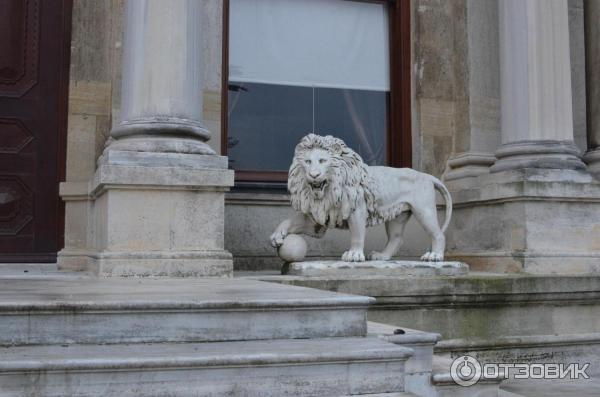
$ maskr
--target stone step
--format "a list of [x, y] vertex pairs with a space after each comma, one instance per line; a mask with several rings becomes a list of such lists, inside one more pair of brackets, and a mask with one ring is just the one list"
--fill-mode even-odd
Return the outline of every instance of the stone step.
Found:
[[57, 344], [96, 344], [162, 342], [188, 342], [364, 336], [366, 332], [366, 312], [372, 298], [323, 291], [254, 280], [217, 278], [207, 279], [102, 279], [82, 278], [77, 280], [43, 279], [0, 279], [0, 345]]
[[242, 396], [246, 397], [291, 396], [336, 396], [404, 392], [404, 364], [413, 351], [372, 337], [354, 337], [350, 338], [327, 338], [308, 340], [239, 341], [235, 342], [143, 344], [108, 345], [28, 346], [11, 347], [0, 350], [0, 396], [43, 396], [47, 397], [70, 396], [135, 397], [150, 396]]
[[412, 349], [414, 353], [405, 365], [405, 390], [419, 397], [498, 397], [499, 387], [501, 379], [485, 380], [469, 387], [458, 386], [451, 378], [450, 371], [452, 360], [442, 356], [434, 355], [434, 347], [442, 337], [438, 334], [416, 330], [405, 327], [388, 325], [374, 322], [368, 322], [368, 333], [388, 342]]
[[[569, 334], [547, 335], [519, 335], [486, 339], [480, 338], [465, 338], [441, 341], [435, 348], [436, 353], [454, 357], [465, 355], [473, 356], [483, 363], [577, 363], [581, 365], [596, 362], [600, 354], [600, 332], [594, 333]], [[596, 365], [590, 365], [587, 372], [590, 377], [600, 377], [600, 367]]]
[[440, 334], [416, 330], [401, 326], [397, 326], [368, 321], [368, 334], [372, 336], [376, 336], [384, 340], [397, 345], [410, 348], [415, 352], [407, 364], [407, 374], [412, 374], [431, 373], [433, 364], [433, 352], [435, 344], [442, 338]]
[[433, 363], [433, 355], [434, 345], [440, 340], [440, 335], [436, 333], [431, 333], [415, 330], [405, 327], [400, 327], [368, 321], [368, 334], [379, 338], [394, 344], [412, 349], [415, 352], [407, 362], [405, 368], [405, 389], [421, 397], [435, 396], [435, 390], [431, 383]]
[[600, 380], [591, 378], [589, 379], [569, 380], [552, 379], [528, 380], [530, 379], [516, 380], [508, 380], [502, 383], [500, 397], [542, 397], [549, 396], [572, 397], [596, 397], [600, 396]]
[[499, 397], [524, 397], [524, 396], [510, 392], [500, 389], [498, 396]]
[[432, 390], [431, 394], [424, 394], [423, 397], [497, 397], [499, 394], [500, 387], [503, 377], [491, 378], [483, 378], [473, 385], [467, 387], [458, 385], [452, 378], [450, 370], [454, 360], [444, 357], [434, 355], [433, 360], [433, 368], [431, 380]]
[[[360, 396], [362, 397], [421, 397], [409, 392], [394, 392], [392, 393], [386, 393], [368, 394], [364, 394]], [[342, 396], [345, 397], [349, 397], [347, 396]]]

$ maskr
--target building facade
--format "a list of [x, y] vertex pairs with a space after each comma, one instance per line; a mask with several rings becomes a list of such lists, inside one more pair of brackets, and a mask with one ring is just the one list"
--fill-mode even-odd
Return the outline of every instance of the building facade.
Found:
[[[0, 1], [0, 282], [3, 292], [0, 297], [0, 395], [305, 395], [347, 395], [406, 391], [424, 397], [466, 395], [503, 397], [498, 376], [468, 390], [450, 381], [450, 359], [470, 354], [488, 362], [598, 362], [600, 342], [600, 0], [33, 0]], [[341, 136], [368, 164], [413, 168], [441, 178], [453, 196], [453, 218], [447, 233], [446, 257], [469, 264], [468, 274], [440, 275], [295, 277], [278, 274], [282, 264], [268, 237], [291, 210], [285, 182], [296, 142], [309, 132]], [[309, 258], [337, 259], [348, 246], [348, 232], [333, 229], [322, 239], [307, 238]], [[398, 259], [415, 259], [427, 250], [430, 240], [417, 221], [409, 221]], [[386, 239], [381, 225], [367, 232], [366, 251], [378, 250]], [[597, 385], [584, 385], [581, 393], [599, 390]]]
[[[594, 227], [595, 187], [588, 175], [595, 173], [595, 73], [595, 1], [570, 1], [552, 8], [552, 25], [540, 26], [538, 34], [531, 33], [526, 48], [515, 48], [512, 42], [526, 42], [509, 34], [518, 28], [503, 25], [507, 12], [531, 17], [547, 10], [501, 8], [496, 1], [416, 2], [404, 7], [403, 2], [383, 6], [386, 14], [395, 14], [391, 22], [379, 19], [381, 37], [397, 34], [381, 56], [363, 68], [381, 67], [374, 72], [395, 102], [387, 111], [404, 119], [392, 125], [384, 119], [380, 141], [395, 148], [372, 162], [410, 166], [443, 178], [455, 193], [458, 209], [450, 234], [449, 255], [472, 262], [472, 266], [495, 270], [489, 263], [499, 263], [498, 271], [521, 271], [545, 249], [541, 241], [553, 241], [556, 236], [536, 234], [548, 227], [506, 222], [512, 216], [491, 201], [507, 199], [494, 194], [481, 200], [483, 213], [477, 213], [478, 204], [460, 193], [499, 182], [482, 177], [520, 168], [547, 169], [558, 178], [582, 182], [549, 194], [543, 208], [558, 200], [572, 203], [583, 216], [559, 233], [573, 236], [566, 246], [548, 255], [558, 258], [572, 257], [593, 267], [599, 251]], [[203, 96], [194, 103], [202, 103], [203, 113], [196, 115], [210, 134], [208, 144], [218, 153], [231, 153], [230, 168], [239, 168], [235, 186], [226, 196], [224, 229], [225, 249], [233, 254], [235, 265], [240, 270], [274, 269], [280, 265], [266, 237], [289, 209], [282, 176], [287, 159], [275, 160], [279, 172], [249, 172], [255, 157], [252, 140], [246, 153], [235, 146], [236, 134], [254, 134], [240, 129], [252, 111], [257, 123], [273, 124], [272, 115], [259, 113], [272, 106], [265, 98], [249, 98], [232, 114], [230, 97], [243, 91], [234, 91], [244, 77], [231, 63], [250, 58], [246, 70], [261, 70], [249, 54], [238, 54], [244, 46], [239, 29], [246, 22], [239, 16], [243, 2], [204, 1], [200, 7], [198, 25], [202, 54], [199, 64]], [[70, 268], [85, 267], [81, 258], [94, 250], [93, 202], [88, 188], [110, 133], [123, 120], [123, 72], [141, 53], [125, 56], [124, 31], [132, 14], [126, 14], [124, 2], [72, 3], [72, 17], [67, 126], [64, 182], [60, 194], [65, 203], [65, 239], [58, 260]], [[310, 256], [337, 257], [346, 241], [343, 232], [334, 232], [323, 240], [310, 242]], [[418, 225], [410, 223], [406, 242], [399, 255], [408, 258], [417, 256], [427, 243]], [[296, 139], [285, 138], [277, 145], [271, 143], [280, 137], [265, 136], [265, 142], [290, 154]], [[509, 143], [548, 140], [545, 150], [537, 146], [518, 147], [512, 154]], [[381, 238], [383, 230], [376, 230], [369, 239], [370, 248]], [[156, 72], [168, 77], [177, 72], [166, 66]], [[251, 109], [247, 103], [266, 101], [262, 110]], [[381, 4], [364, 5], [365, 23], [370, 23], [369, 7]], [[548, 213], [571, 214], [565, 205]], [[561, 41], [544, 43], [550, 32]], [[324, 128], [335, 135], [336, 126], [325, 123]], [[312, 128], [292, 126], [295, 134]], [[272, 158], [273, 148], [269, 146], [264, 158]], [[525, 204], [519, 211], [538, 211]], [[513, 201], [531, 194], [515, 193]], [[398, 74], [382, 61], [403, 70]], [[402, 82], [390, 89], [390, 79]], [[515, 177], [514, 185], [530, 177]], [[281, 19], [290, 11], [281, 6]], [[496, 224], [490, 214], [499, 210]], [[345, 136], [345, 129], [340, 125], [338, 135]], [[300, 117], [294, 108], [289, 118]], [[523, 60], [524, 64], [513, 64], [511, 59]], [[463, 225], [464, 219], [472, 219], [473, 224]], [[547, 216], [531, 212], [532, 218]], [[357, 139], [350, 131], [347, 140]], [[291, 93], [288, 102], [298, 100]], [[306, 13], [317, 11], [305, 6]], [[286, 112], [275, 107], [272, 112]]]

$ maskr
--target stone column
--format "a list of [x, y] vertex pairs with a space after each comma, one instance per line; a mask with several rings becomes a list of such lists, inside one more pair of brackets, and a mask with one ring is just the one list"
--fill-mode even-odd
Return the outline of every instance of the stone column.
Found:
[[126, 21], [124, 45], [121, 123], [111, 131], [111, 137], [115, 139], [111, 144], [112, 149], [152, 152], [169, 152], [207, 154], [216, 154], [205, 142], [210, 138], [210, 132], [203, 126], [202, 79], [203, 73], [201, 47], [201, 0], [178, 0], [172, 1], [150, 0], [138, 0], [126, 2]]
[[227, 169], [227, 158], [216, 154], [206, 143], [210, 136], [202, 121], [202, 72], [203, 58], [201, 40], [203, 29], [200, 12], [204, 2], [200, 0], [127, 0], [126, 5], [123, 68], [121, 122], [111, 131], [111, 138], [98, 163], [98, 167], [89, 187], [89, 193], [94, 202], [92, 210], [94, 228], [87, 269], [102, 276], [226, 276], [232, 273], [232, 255], [224, 249], [224, 193], [233, 183], [233, 171]]
[[499, 5], [500, 23], [501, 106], [502, 145], [495, 154], [498, 159], [490, 170], [496, 172], [513, 169], [536, 168], [563, 169], [585, 169], [573, 140], [572, 98], [571, 85], [568, 16], [568, 5], [566, 0], [500, 0]]
[[454, 153], [447, 163], [448, 169], [444, 176], [446, 182], [459, 180], [489, 173], [489, 168], [496, 160], [493, 154], [499, 145], [500, 125], [500, 99], [499, 76], [498, 43], [498, 4], [496, 0], [468, 0], [464, 5], [466, 9], [466, 36], [465, 40], [466, 54], [460, 65], [468, 71], [460, 74], [468, 100], [456, 105], [463, 116], [459, 119], [462, 125], [456, 130]]
[[586, 63], [587, 127], [588, 145], [588, 151], [584, 157], [584, 159], [588, 166], [589, 171], [600, 179], [600, 1], [596, 0], [585, 0], [584, 4]]
[[499, 272], [558, 273], [581, 273], [600, 272], [600, 235], [597, 230], [600, 219], [600, 182], [594, 180], [586, 170], [573, 139], [572, 101], [567, 0], [499, 0], [501, 100], [501, 145], [495, 153], [497, 158], [489, 173], [448, 184], [454, 203], [453, 221], [448, 229], [447, 242], [447, 258], [465, 261], [472, 270]]

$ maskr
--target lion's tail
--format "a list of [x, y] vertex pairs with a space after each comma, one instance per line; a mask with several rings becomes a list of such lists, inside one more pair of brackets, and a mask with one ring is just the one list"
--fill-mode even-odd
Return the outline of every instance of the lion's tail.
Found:
[[452, 212], [452, 199], [450, 194], [448, 190], [442, 182], [438, 179], [432, 176], [431, 176], [435, 189], [439, 191], [443, 197], [445, 202], [445, 219], [444, 223], [442, 227], [442, 232], [445, 232], [450, 223]]

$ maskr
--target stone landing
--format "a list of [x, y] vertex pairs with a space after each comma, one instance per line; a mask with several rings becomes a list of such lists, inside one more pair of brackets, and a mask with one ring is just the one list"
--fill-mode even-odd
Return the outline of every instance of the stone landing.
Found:
[[41, 279], [31, 280], [0, 279], [0, 345], [8, 346], [15, 345], [80, 343], [88, 344], [162, 342], [208, 342], [212, 341], [363, 336], [366, 332], [366, 314], [368, 305], [374, 301], [370, 298], [244, 279], [100, 279], [89, 278], [76, 280]]
[[369, 307], [369, 320], [388, 324], [409, 325], [413, 328], [440, 333], [444, 339], [478, 339], [493, 340], [504, 337], [515, 337], [553, 335], [569, 335], [597, 333], [600, 328], [600, 275], [595, 274], [581, 275], [569, 275], [496, 274], [475, 272], [463, 276], [397, 277], [374, 276], [361, 278], [354, 278], [341, 276], [325, 278], [293, 276], [257, 275], [258, 279], [345, 293], [372, 296], [377, 302]]
[[[596, 274], [575, 275], [496, 274], [477, 272], [471, 272], [465, 276], [395, 277], [375, 276], [359, 278], [343, 277], [260, 276], [260, 279], [354, 294], [364, 294], [375, 297], [376, 303], [369, 308], [369, 320], [383, 322], [403, 329], [404, 325], [441, 334], [443, 339], [434, 345], [435, 356], [447, 372], [448, 360], [468, 354], [486, 363], [592, 363], [588, 373], [596, 383], [600, 376], [600, 366], [596, 364], [600, 355], [600, 276]], [[456, 388], [442, 370], [433, 379], [436, 389], [452, 390]], [[515, 394], [519, 397], [534, 397], [553, 394], [530, 394], [531, 388], [526, 392]], [[584, 390], [596, 390], [592, 384], [582, 385]], [[407, 391], [413, 382], [407, 371]], [[454, 391], [444, 394], [452, 397], [463, 396]], [[581, 396], [598, 394], [558, 394], [554, 395]], [[552, 390], [552, 381], [548, 381], [545, 390]], [[468, 391], [472, 388], [462, 388], [458, 390]]]
[[306, 261], [302, 262], [295, 262], [285, 265], [281, 274], [293, 276], [318, 277], [354, 277], [377, 276], [451, 276], [464, 275], [468, 273], [469, 267], [465, 263], [459, 262], [435, 262], [413, 261], [375, 261], [355, 262], [333, 261]]

